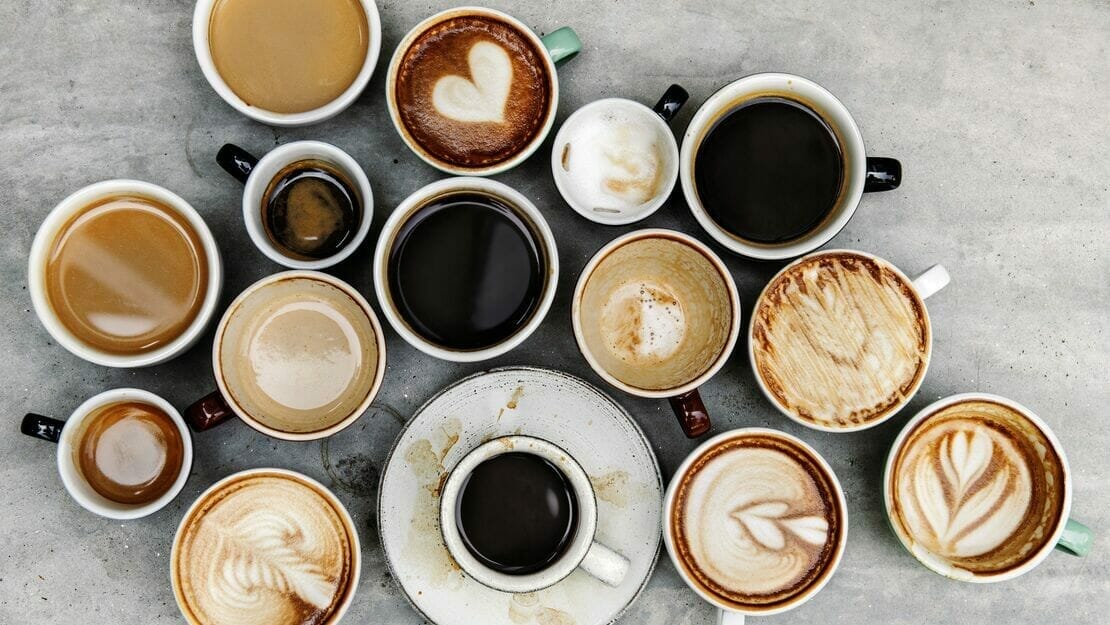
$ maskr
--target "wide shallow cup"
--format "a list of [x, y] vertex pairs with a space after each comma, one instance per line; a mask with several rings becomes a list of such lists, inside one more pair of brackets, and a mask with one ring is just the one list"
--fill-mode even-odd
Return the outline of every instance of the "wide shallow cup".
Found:
[[[78, 190], [63, 200], [49, 213], [37, 232], [30, 251], [28, 265], [28, 286], [36, 315], [53, 338], [63, 347], [75, 355], [87, 361], [108, 367], [127, 368], [156, 365], [172, 359], [186, 351], [198, 341], [214, 313], [223, 285], [223, 269], [220, 253], [214, 237], [203, 219], [191, 205], [178, 195], [158, 185], [135, 180], [118, 179], [96, 183]], [[149, 198], [174, 210], [190, 224], [202, 243], [208, 268], [207, 285], [203, 303], [192, 322], [177, 338], [161, 347], [140, 354], [113, 354], [90, 346], [76, 336], [63, 325], [51, 307], [47, 298], [46, 269], [49, 254], [59, 232], [73, 216], [99, 200], [115, 196], [136, 196]]]
[[195, 55], [206, 80], [221, 98], [236, 110], [250, 118], [269, 125], [283, 127], [306, 126], [324, 121], [337, 115], [349, 107], [358, 97], [368, 84], [379, 57], [382, 38], [380, 17], [375, 0], [359, 0], [365, 13], [369, 33], [369, 42], [362, 68], [352, 83], [339, 97], [325, 105], [313, 110], [297, 113], [278, 113], [252, 106], [235, 94], [220, 75], [213, 60], [209, 40], [209, 31], [212, 13], [216, 4], [222, 0], [198, 0], [193, 12], [192, 36]]

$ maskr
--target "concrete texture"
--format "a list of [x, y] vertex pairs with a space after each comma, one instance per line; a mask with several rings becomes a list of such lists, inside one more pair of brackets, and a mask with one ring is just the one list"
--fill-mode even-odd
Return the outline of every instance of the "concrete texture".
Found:
[[[1110, 353], [1110, 160], [1108, 156], [1110, 7], [1105, 0], [938, 2], [684, 0], [662, 4], [582, 0], [528, 2], [492, 1], [540, 31], [573, 24], [585, 44], [584, 52], [561, 70], [561, 120], [578, 106], [604, 96], [626, 96], [650, 104], [672, 81], [684, 84], [694, 98], [674, 124], [680, 136], [698, 102], [730, 79], [761, 70], [789, 71], [815, 79], [847, 103], [873, 155], [899, 157], [905, 166], [905, 184], [896, 192], [865, 197], [852, 223], [831, 244], [879, 253], [911, 274], [942, 261], [954, 282], [928, 303], [935, 327], [934, 360], [919, 396], [897, 418], [864, 433], [837, 435], [805, 430], [781, 416], [759, 395], [742, 349], [703, 391], [717, 429], [761, 424], [797, 434], [820, 449], [843, 480], [850, 507], [849, 545], [840, 570], [815, 600], [787, 615], [758, 620], [770, 623], [1105, 623], [1110, 612], [1110, 433], [1107, 358]], [[0, 6], [0, 144], [3, 208], [0, 212], [0, 402], [6, 414], [0, 446], [0, 623], [171, 623], [179, 620], [168, 578], [168, 549], [181, 513], [201, 490], [230, 471], [268, 465], [295, 469], [334, 485], [363, 529], [365, 571], [349, 623], [419, 623], [385, 570], [376, 533], [373, 504], [381, 462], [401, 422], [438, 388], [486, 366], [538, 363], [599, 381], [574, 348], [568, 302], [578, 271], [598, 246], [633, 227], [607, 228], [585, 222], [560, 200], [549, 174], [546, 146], [523, 166], [498, 178], [535, 199], [557, 235], [563, 267], [558, 296], [546, 323], [523, 347], [484, 365], [453, 365], [424, 356], [388, 333], [389, 368], [378, 408], [328, 446], [275, 442], [236, 422], [196, 437], [196, 470], [178, 500], [152, 518], [123, 524], [94, 517], [68, 499], [55, 472], [53, 447], [18, 435], [17, 421], [28, 409], [64, 417], [84, 399], [104, 389], [128, 385], [150, 389], [182, 407], [212, 388], [207, 340], [170, 364], [139, 371], [112, 370], [82, 362], [55, 345], [34, 317], [26, 289], [25, 259], [35, 230], [51, 206], [80, 185], [118, 176], [159, 182], [192, 202], [214, 230], [227, 261], [225, 304], [243, 287], [278, 268], [250, 245], [239, 214], [240, 186], [217, 167], [212, 156], [223, 142], [233, 141], [259, 154], [276, 144], [309, 137], [336, 143], [364, 164], [377, 198], [373, 238], [387, 213], [412, 191], [441, 176], [408, 152], [390, 125], [382, 94], [384, 64], [408, 27], [448, 2], [381, 2], [385, 41], [379, 69], [364, 96], [342, 116], [316, 127], [287, 131], [257, 125], [236, 113], [212, 92], [195, 64], [190, 35], [192, 4], [186, 0], [5, 0]], [[1029, 404], [1057, 431], [1074, 469], [1074, 515], [1103, 534], [1085, 561], [1055, 553], [1033, 572], [1009, 583], [979, 587], [946, 580], [920, 567], [887, 531], [878, 479], [889, 444], [912, 413], [937, 397], [968, 390], [991, 391]], [[713, 623], [711, 610], [682, 585], [665, 556], [645, 594], [621, 622], [631, 625], [691, 625]], [[668, 475], [694, 444], [682, 437], [665, 404], [613, 393], [647, 431]], [[746, 310], [778, 266], [729, 258]], [[679, 228], [706, 240], [676, 193], [661, 211], [641, 225]], [[334, 272], [370, 294], [369, 244]]]

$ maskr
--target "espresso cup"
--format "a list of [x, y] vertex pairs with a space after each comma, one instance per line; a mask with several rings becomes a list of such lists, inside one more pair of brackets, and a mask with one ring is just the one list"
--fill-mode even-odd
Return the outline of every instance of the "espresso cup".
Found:
[[[361, 66], [347, 88], [333, 99], [312, 109], [294, 112], [276, 112], [247, 101], [236, 92], [221, 75], [214, 57], [210, 39], [214, 12], [220, 4], [232, 0], [197, 0], [193, 13], [192, 36], [195, 55], [204, 76], [209, 84], [223, 100], [239, 112], [254, 120], [274, 126], [287, 127], [305, 126], [321, 122], [336, 116], [353, 104], [369, 82], [379, 56], [382, 41], [381, 24], [375, 0], [357, 0], [365, 16], [366, 49]], [[260, 25], [244, 25], [243, 30], [247, 40], [258, 43]], [[273, 12], [277, 9], [273, 6], [262, 7], [258, 2], [253, 9]], [[260, 68], [255, 73], [281, 72], [281, 68]], [[304, 41], [298, 40], [289, 44], [304, 46]], [[310, 7], [315, 3], [304, 3]], [[317, 28], [323, 28], [318, 24], [313, 24]]]
[[839, 565], [847, 542], [847, 507], [839, 480], [820, 454], [800, 439], [774, 429], [745, 428], [724, 432], [707, 440], [691, 453], [676, 470], [664, 498], [662, 525], [665, 547], [682, 580], [700, 597], [718, 609], [717, 624], [742, 625], [746, 616], [764, 616], [784, 612], [806, 603], [824, 587]]
[[[178, 411], [164, 399], [150, 392], [131, 388], [122, 388], [103, 392], [85, 401], [64, 421], [36, 414], [26, 414], [21, 425], [22, 434], [57, 444], [57, 468], [65, 489], [76, 502], [88, 511], [107, 518], [125, 520], [145, 517], [163, 508], [179, 494], [189, 476], [193, 460], [193, 448], [190, 433]], [[167, 423], [138, 423], [133, 419], [116, 419], [92, 433], [88, 432], [106, 409], [129, 405], [152, 407]], [[119, 456], [113, 458], [97, 451], [101, 442]], [[90, 477], [82, 467], [87, 465], [96, 475]], [[124, 498], [114, 491], [127, 490]], [[95, 441], [84, 440], [94, 434]]]
[[[803, 77], [782, 73], [759, 73], [742, 78], [723, 87], [708, 98], [694, 115], [684, 135], [681, 153], [680, 179], [686, 200], [698, 222], [713, 239], [734, 253], [755, 259], [778, 260], [800, 256], [825, 244], [844, 227], [853, 215], [864, 192], [892, 190], [901, 183], [901, 165], [894, 158], [867, 158], [861, 133], [846, 107], [823, 87]], [[832, 205], [814, 207], [815, 219], [800, 231], [759, 241], [731, 231], [714, 218], [697, 183], [699, 154], [708, 136], [721, 126], [720, 122], [751, 103], [766, 100], [788, 103], [792, 110], [808, 112], [827, 136], [829, 165], [839, 170], [827, 172], [827, 180], [808, 180], [809, 167], [798, 167], [808, 171], [775, 171], [773, 179], [782, 178], [782, 188], [807, 192], [828, 181], [828, 191], [818, 201]], [[782, 194], [768, 191], [770, 206], [760, 206], [757, 198], [747, 198], [752, 204], [741, 207], [750, 215], [755, 211], [784, 214], [786, 209], [773, 203], [782, 201]], [[813, 141], [797, 141], [799, 156], [814, 158]], [[753, 119], [749, 128], [778, 129], [782, 125]], [[783, 137], [768, 136], [769, 149], [783, 150]], [[748, 172], [737, 170], [719, 176], [736, 181]], [[734, 190], [727, 197], [732, 203], [746, 196]], [[735, 167], [740, 167], [734, 157], [724, 159]]]
[[[333, 266], [352, 255], [365, 239], [369, 231], [373, 215], [373, 193], [367, 176], [354, 158], [336, 146], [318, 141], [299, 141], [276, 147], [259, 160], [236, 145], [225, 144], [215, 158], [224, 170], [244, 184], [242, 207], [244, 220], [249, 236], [259, 250], [272, 260], [291, 269], [318, 270]], [[318, 162], [335, 169], [336, 177], [345, 188], [349, 183], [352, 203], [356, 204], [357, 226], [349, 228], [351, 232], [338, 250], [326, 257], [314, 259], [294, 257], [280, 248], [271, 237], [265, 223], [266, 202], [273, 186], [288, 168], [300, 162]]]
[[686, 436], [693, 438], [705, 434], [710, 428], [709, 417], [697, 389], [720, 370], [733, 350], [739, 334], [740, 304], [736, 284], [721, 259], [702, 243], [684, 233], [660, 229], [645, 229], [622, 235], [599, 250], [581, 272], [572, 301], [572, 324], [579, 350], [596, 373], [612, 385], [628, 393], [646, 398], [668, 398]]
[[185, 411], [186, 420], [199, 433], [235, 416], [254, 429], [278, 439], [299, 441], [323, 439], [352, 424], [365, 412], [380, 389], [386, 366], [385, 344], [379, 320], [368, 303], [352, 286], [330, 275], [309, 271], [288, 271], [265, 277], [244, 290], [228, 307], [216, 331], [212, 352], [212, 366], [218, 389], [194, 403]]
[[963, 393], [944, 398], [925, 407], [907, 423], [895, 441], [886, 462], [883, 481], [886, 512], [893, 531], [904, 547], [927, 568], [951, 579], [969, 582], [998, 582], [1024, 575], [1042, 562], [1054, 548], [1080, 557], [1088, 554], [1094, 538], [1090, 529], [1070, 517], [1073, 475], [1059, 441], [1045, 423], [1027, 407], [1008, 399], [987, 393]]
[[485, 176], [507, 171], [529, 157], [543, 142], [554, 123], [560, 95], [556, 66], [578, 54], [582, 45], [574, 31], [568, 27], [558, 28], [540, 39], [527, 25], [500, 11], [478, 7], [461, 7], [440, 12], [420, 22], [400, 41], [390, 63], [386, 83], [387, 102], [394, 127], [409, 148], [426, 163], [444, 172], [457, 175]]
[[307, 625], [335, 625], [341, 621], [356, 594], [361, 574], [361, 547], [356, 526], [344, 505], [328, 488], [303, 474], [273, 467], [240, 471], [217, 482], [200, 495], [184, 514], [176, 532], [170, 555], [171, 580], [176, 602], [187, 624], [234, 623], [238, 625], [271, 625], [275, 623]]
[[828, 432], [853, 432], [876, 426], [896, 414], [919, 390], [931, 359], [932, 331], [925, 300], [949, 284], [950, 277], [942, 265], [935, 265], [912, 280], [888, 262], [873, 255], [855, 250], [827, 250], [805, 256], [784, 267], [766, 286], [757, 301], [748, 330], [748, 355], [756, 381], [767, 399], [785, 416], [807, 427]]
[[542, 214], [524, 195], [502, 183], [475, 177], [456, 177], [433, 182], [407, 197], [390, 215], [382, 229], [373, 258], [374, 286], [383, 313], [390, 325], [408, 344], [433, 357], [456, 362], [477, 362], [505, 354], [528, 338], [540, 326], [554, 299], [559, 271], [559, 259], [554, 236]]
[[[550, 442], [533, 437], [516, 435], [493, 439], [468, 452], [452, 470], [443, 486], [441, 494], [440, 523], [445, 545], [456, 563], [473, 579], [493, 589], [513, 593], [528, 593], [552, 586], [579, 568], [608, 585], [618, 587], [628, 571], [629, 562], [625, 557], [596, 541], [598, 510], [593, 486], [584, 470], [567, 452]], [[490, 511], [481, 508], [497, 507], [497, 512], [513, 517], [503, 517], [506, 524], [521, 527], [524, 519], [532, 520], [534, 511], [539, 517], [548, 517], [557, 498], [555, 492], [539, 490], [540, 485], [531, 483], [517, 491], [504, 485], [523, 474], [531, 477], [527, 470], [503, 471], [495, 467], [486, 472], [486, 477], [479, 477], [480, 465], [508, 454], [524, 455], [525, 468], [535, 458], [558, 474], [555, 478], [569, 496], [563, 504], [567, 530], [559, 549], [554, 550], [538, 570], [519, 570], [509, 573], [499, 569], [479, 550], [483, 545], [475, 538], [464, 534], [460, 526], [470, 514], [479, 519]], [[544, 492], [545, 497], [534, 502], [505, 501], [506, 492], [529, 493]], [[528, 542], [533, 543], [546, 539], [537, 531], [534, 522]], [[500, 536], [504, 542], [519, 541], [523, 536]], [[538, 511], [523, 508], [534, 503]], [[486, 483], [474, 483], [485, 479]]]
[[[220, 253], [213, 235], [198, 212], [180, 196], [160, 186], [136, 180], [109, 180], [87, 186], [70, 195], [54, 207], [40, 226], [31, 247], [28, 264], [28, 286], [36, 316], [58, 344], [84, 360], [104, 366], [126, 368], [148, 366], [163, 363], [187, 351], [199, 339], [216, 309], [224, 279]], [[154, 237], [148, 221], [137, 227], [141, 233], [152, 234], [149, 246], [172, 241], [179, 252], [189, 246], [194, 258], [171, 262], [160, 249], [129, 250], [128, 245], [141, 245], [135, 236], [115, 229], [119, 224], [98, 227], [86, 217], [97, 207], [116, 200], [152, 205], [165, 215], [157, 231], [164, 240]], [[58, 273], [68, 282], [66, 289], [89, 290], [90, 308], [67, 324], [51, 303], [52, 278], [47, 265], [62, 258], [61, 251], [75, 239], [62, 233], [72, 233], [81, 220], [90, 231], [70, 266], [62, 266]], [[178, 269], [194, 272], [193, 279], [169, 273]], [[98, 337], [96, 346], [78, 332]], [[72, 317], [73, 302], [66, 304]], [[156, 337], [152, 327], [161, 329]], [[71, 297], [82, 298], [79, 292]]]
[[589, 220], [606, 225], [623, 225], [642, 220], [657, 211], [669, 197], [678, 177], [679, 150], [669, 124], [690, 96], [680, 85], [671, 85], [651, 109], [636, 101], [620, 98], [609, 98], [595, 101], [578, 109], [564, 122], [556, 136], [552, 150], [551, 165], [553, 177], [563, 199], [578, 213]]

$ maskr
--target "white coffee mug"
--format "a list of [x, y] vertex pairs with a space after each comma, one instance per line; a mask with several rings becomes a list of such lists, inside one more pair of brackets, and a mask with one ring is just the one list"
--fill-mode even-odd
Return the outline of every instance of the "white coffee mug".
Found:
[[[293, 269], [319, 270], [333, 266], [352, 255], [365, 239], [370, 229], [374, 207], [373, 194], [368, 178], [356, 160], [343, 150], [331, 144], [318, 141], [296, 141], [275, 148], [259, 159], [234, 144], [225, 144], [217, 154], [217, 162], [231, 175], [244, 184], [242, 203], [243, 217], [249, 236], [258, 249], [274, 262]], [[281, 252], [266, 233], [263, 221], [262, 203], [270, 183], [286, 166], [304, 160], [318, 160], [332, 165], [354, 186], [361, 206], [361, 220], [354, 236], [337, 252], [325, 258], [310, 260], [292, 258]]]
[[[28, 287], [37, 317], [53, 338], [63, 347], [75, 355], [87, 361], [104, 366], [122, 368], [141, 367], [159, 364], [177, 357], [196, 343], [214, 314], [223, 285], [223, 270], [220, 253], [213, 235], [202, 218], [192, 206], [178, 195], [158, 185], [135, 180], [117, 179], [96, 183], [78, 190], [63, 200], [49, 213], [37, 232], [30, 251], [28, 267]], [[208, 268], [207, 285], [202, 305], [191, 323], [177, 338], [158, 348], [138, 354], [115, 354], [92, 347], [77, 337], [64, 326], [47, 301], [46, 266], [51, 249], [60, 230], [66, 226], [74, 215], [102, 199], [114, 196], [135, 196], [146, 197], [174, 210], [191, 225], [203, 247]]]
[[[85, 401], [64, 421], [33, 414], [26, 415], [21, 426], [22, 433], [40, 439], [57, 443], [57, 467], [64, 486], [73, 499], [85, 509], [104, 517], [121, 520], [135, 519], [147, 516], [163, 508], [180, 493], [190, 474], [193, 461], [193, 447], [191, 435], [180, 413], [166, 400], [150, 392], [132, 388], [122, 388], [103, 392]], [[98, 493], [85, 479], [78, 464], [76, 449], [81, 442], [78, 438], [84, 430], [82, 424], [102, 407], [122, 402], [140, 402], [156, 406], [172, 419], [179, 432], [183, 446], [181, 464], [176, 478], [168, 490], [155, 500], [144, 504], [130, 504], [113, 501]]]
[[[610, 586], [618, 586], [628, 571], [629, 561], [622, 555], [596, 541], [598, 510], [593, 486], [584, 470], [567, 452], [550, 442], [533, 437], [517, 435], [493, 439], [477, 447], [464, 456], [452, 470], [441, 491], [440, 525], [445, 545], [453, 558], [466, 573], [479, 582], [493, 589], [513, 593], [528, 593], [552, 586], [579, 568]], [[526, 574], [515, 575], [499, 572], [484, 565], [469, 552], [457, 527], [456, 510], [461, 490], [474, 469], [484, 461], [509, 452], [530, 453], [545, 459], [561, 471], [572, 487], [577, 504], [577, 524], [574, 537], [557, 560], [542, 570]]]

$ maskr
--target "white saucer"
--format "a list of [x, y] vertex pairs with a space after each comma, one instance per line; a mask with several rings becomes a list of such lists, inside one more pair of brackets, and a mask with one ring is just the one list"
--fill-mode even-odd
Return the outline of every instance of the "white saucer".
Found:
[[[470, 376], [441, 391], [421, 407], [403, 429], [388, 457], [379, 488], [379, 530], [388, 569], [416, 610], [428, 621], [437, 625], [601, 625], [615, 621], [639, 595], [653, 571], [661, 543], [660, 525], [663, 485], [657, 461], [644, 434], [624, 409], [601, 391], [581, 379], [556, 371], [527, 367], [502, 368]], [[598, 501], [598, 540], [628, 557], [632, 566], [620, 587], [610, 587], [579, 570], [552, 587], [533, 593], [515, 595], [489, 589], [464, 574], [446, 551], [439, 527], [439, 490], [450, 471], [465, 453], [488, 439], [509, 434], [525, 434], [545, 439], [565, 449], [579, 462], [593, 481]]]

